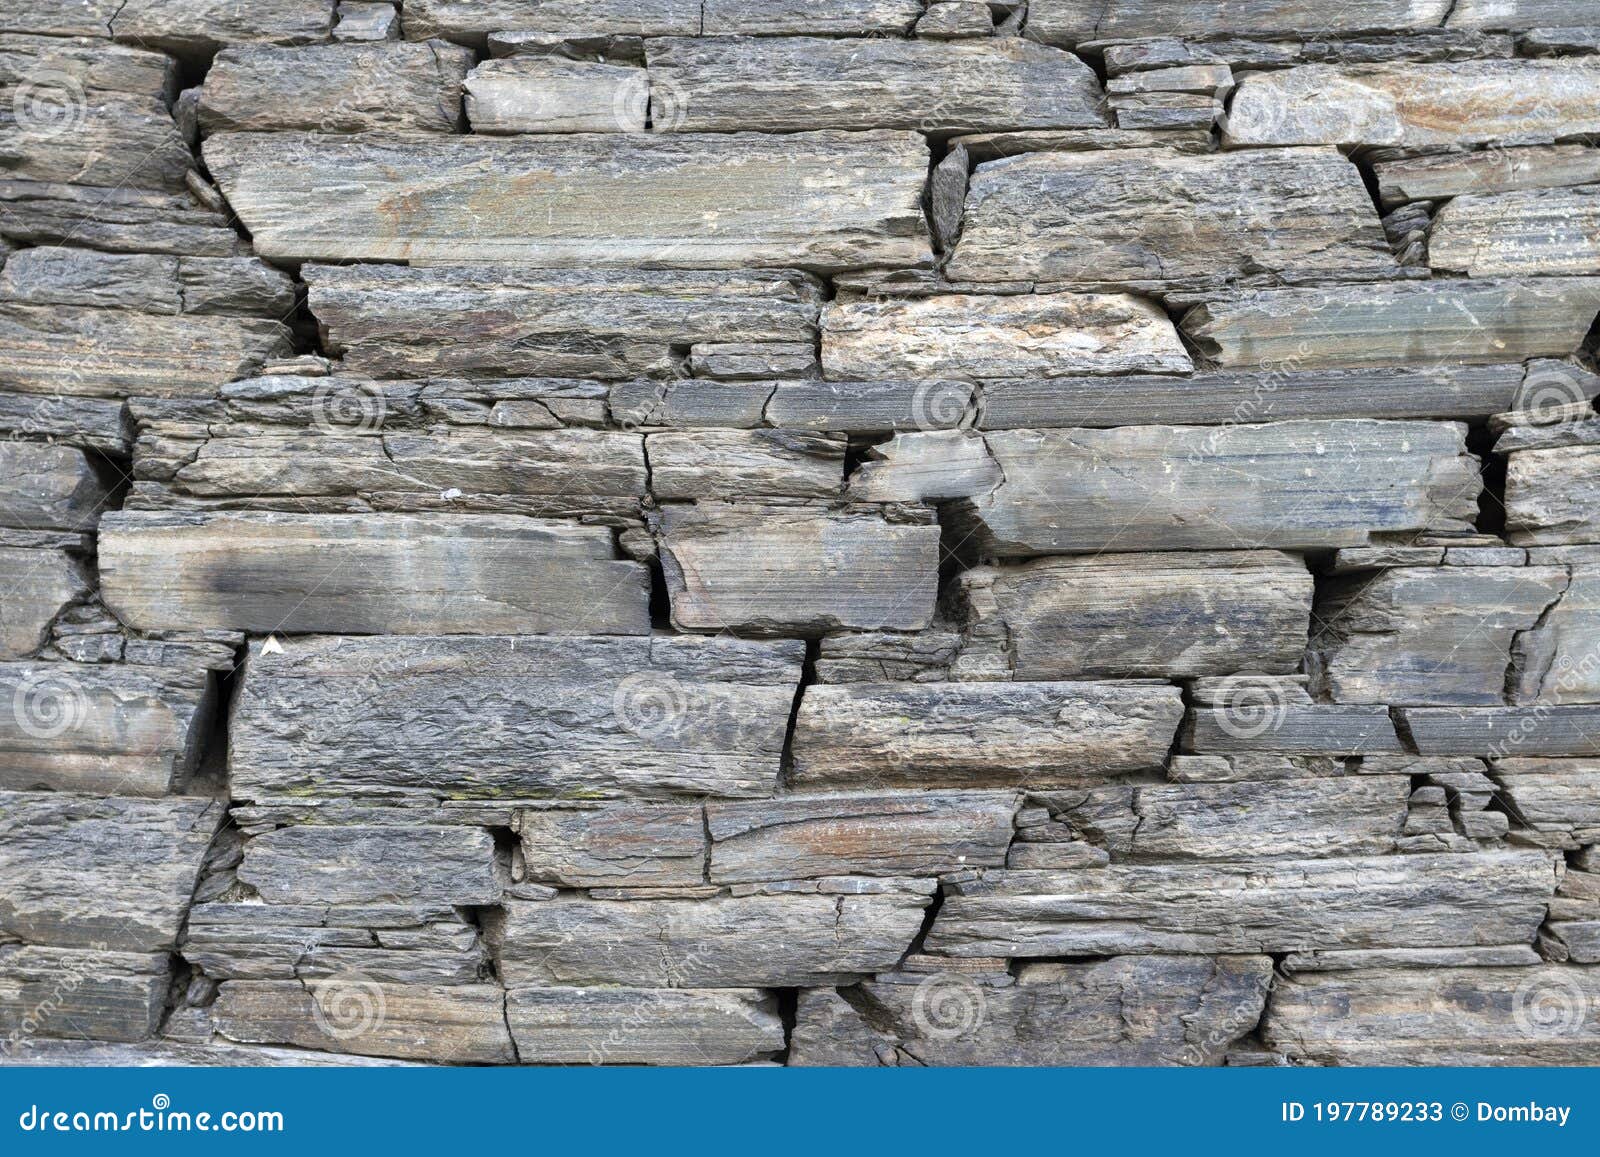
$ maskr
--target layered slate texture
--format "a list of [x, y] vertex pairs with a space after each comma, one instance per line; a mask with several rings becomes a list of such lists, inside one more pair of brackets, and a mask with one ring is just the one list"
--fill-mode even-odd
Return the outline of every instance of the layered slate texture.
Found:
[[0, 16], [0, 107], [12, 108], [0, 222], [0, 1052], [17, 1063], [919, 1065], [1600, 1064], [1600, 378], [1597, 373], [1600, 34], [1581, 4], [1366, 0], [1337, 4], [1042, 0], [490, 0], [19, 3]]

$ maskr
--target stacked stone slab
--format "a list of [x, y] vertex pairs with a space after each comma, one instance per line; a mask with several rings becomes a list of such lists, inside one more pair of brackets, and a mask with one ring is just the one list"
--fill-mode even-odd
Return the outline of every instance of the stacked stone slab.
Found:
[[0, 227], [0, 1060], [32, 1064], [1600, 1064], [1600, 384], [1592, 335], [1600, 307], [1600, 40], [1582, 3], [843, 0], [281, 0], [238, 6], [183, 0], [14, 1], [0, 17], [0, 108], [12, 108]]

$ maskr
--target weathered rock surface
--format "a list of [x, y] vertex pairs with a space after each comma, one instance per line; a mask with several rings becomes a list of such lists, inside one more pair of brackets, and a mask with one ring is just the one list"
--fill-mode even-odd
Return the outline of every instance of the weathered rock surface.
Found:
[[1530, 707], [1398, 707], [1397, 716], [1403, 720], [1419, 753], [1442, 755], [1533, 756], [1597, 755], [1600, 751], [1600, 706], [1580, 705], [1542, 705]]
[[14, 943], [0, 949], [0, 1033], [5, 1033], [8, 1054], [19, 1043], [34, 1036], [118, 1042], [138, 1042], [152, 1035], [159, 1024], [170, 979], [169, 958], [163, 954], [49, 948]]
[[[203, 156], [263, 257], [287, 260], [405, 260], [435, 264], [506, 263], [568, 267], [645, 266], [699, 269], [780, 266], [833, 269], [872, 264], [915, 265], [930, 261], [930, 244], [919, 201], [927, 167], [926, 147], [916, 134], [822, 132], [771, 138], [747, 134], [640, 137], [623, 133], [519, 138], [468, 137], [413, 139], [362, 134], [346, 138], [224, 133], [207, 140]], [[730, 180], [741, 189], [737, 207], [724, 198]], [[286, 147], [300, 162], [289, 168], [280, 163]], [[302, 212], [308, 199], [324, 206], [316, 215]]]
[[92, 578], [81, 559], [85, 543], [80, 535], [46, 532], [0, 531], [0, 589], [6, 593], [0, 603], [0, 661], [31, 657], [47, 641], [52, 622], [68, 606], [87, 596], [92, 589]]
[[1029, 34], [1046, 42], [1071, 44], [1109, 39], [1132, 39], [1180, 34], [1197, 38], [1220, 35], [1259, 36], [1313, 34], [1333, 36], [1383, 29], [1422, 29], [1439, 26], [1452, 7], [1448, 0], [1358, 0], [1329, 9], [1297, 0], [1203, 0], [1199, 3], [1176, 0], [1032, 0], [1028, 24]]
[[487, 830], [467, 827], [306, 825], [279, 829], [250, 838], [237, 876], [270, 903], [401, 903], [481, 905], [499, 902], [502, 886], [495, 874], [494, 840]]
[[649, 85], [647, 72], [638, 67], [569, 60], [543, 56], [520, 56], [483, 61], [465, 77], [465, 112], [476, 134], [506, 134], [547, 132], [645, 132], [648, 111]]
[[928, 951], [956, 956], [1034, 956], [1303, 951], [1319, 948], [1366, 948], [1520, 943], [1530, 941], [1556, 884], [1557, 870], [1544, 852], [1511, 851], [1463, 855], [1419, 855], [1321, 860], [1248, 861], [1202, 865], [1115, 865], [1081, 872], [992, 872], [980, 881], [964, 883], [946, 900], [927, 939]]
[[1600, 541], [1600, 524], [1593, 502], [1595, 487], [1600, 484], [1600, 446], [1579, 445], [1517, 451], [1508, 456], [1505, 492], [1507, 538], [1518, 545], [1562, 547], [1569, 544]]
[[77, 449], [41, 443], [8, 441], [0, 443], [0, 525], [26, 530], [93, 531], [111, 501], [116, 472]]
[[728, 638], [464, 637], [319, 637], [283, 640], [272, 655], [252, 644], [230, 730], [230, 768], [235, 798], [316, 793], [508, 798], [560, 795], [771, 795], [804, 651], [799, 642], [755, 643]]
[[1296, 149], [1190, 157], [1147, 150], [1033, 154], [980, 164], [969, 187], [960, 240], [947, 271], [951, 279], [981, 282], [1033, 280], [1066, 286], [1125, 284], [1146, 290], [1215, 285], [1264, 277], [1286, 280], [1326, 276], [1357, 278], [1392, 276], [1397, 272], [1358, 169], [1333, 149]]
[[1561, 144], [1425, 155], [1375, 163], [1373, 167], [1383, 205], [1389, 209], [1411, 201], [1446, 199], [1465, 195], [1484, 196], [1538, 188], [1584, 185], [1600, 181], [1600, 151], [1583, 145]]
[[1480, 277], [1583, 274], [1600, 272], [1600, 190], [1589, 185], [1566, 189], [1535, 189], [1492, 195], [1455, 197], [1437, 214], [1428, 235], [1428, 260], [1432, 268]]
[[105, 600], [126, 622], [146, 629], [194, 627], [251, 631], [434, 634], [464, 632], [611, 634], [648, 634], [648, 577], [642, 565], [617, 558], [612, 533], [607, 529], [510, 516], [385, 515], [369, 517], [251, 513], [121, 512], [105, 517], [99, 552]]
[[736, 1065], [755, 1061], [785, 1048], [785, 1034], [774, 997], [758, 990], [724, 989], [712, 990], [543, 987], [510, 989], [506, 999], [506, 1017], [522, 1064]]
[[701, 806], [619, 804], [596, 808], [571, 809], [559, 808], [519, 811], [514, 823], [528, 879], [566, 887], [670, 887], [697, 886], [704, 882], [708, 841], [705, 818]]

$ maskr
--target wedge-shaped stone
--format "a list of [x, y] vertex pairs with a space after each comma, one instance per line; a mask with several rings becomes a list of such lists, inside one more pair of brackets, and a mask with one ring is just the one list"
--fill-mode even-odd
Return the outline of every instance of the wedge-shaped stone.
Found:
[[236, 800], [301, 794], [416, 794], [457, 797], [595, 796], [692, 794], [763, 796], [774, 790], [803, 655], [802, 644], [695, 638], [509, 637], [325, 637], [285, 640], [269, 655], [253, 644], [230, 730], [230, 770]]
[[1508, 540], [1518, 545], [1563, 547], [1569, 544], [1600, 541], [1600, 512], [1595, 505], [1600, 486], [1600, 446], [1576, 445], [1518, 451], [1508, 456], [1505, 489], [1506, 524]]
[[927, 627], [933, 615], [939, 560], [939, 527], [925, 522], [897, 523], [866, 507], [834, 511], [803, 507], [790, 508], [700, 503], [694, 506], [670, 506], [662, 512], [659, 542], [674, 626], [687, 630], [738, 631], [765, 634], [813, 634], [838, 628], [916, 630]]
[[203, 858], [224, 812], [216, 800], [182, 797], [160, 800], [101, 797], [60, 792], [0, 792], [0, 932], [31, 943], [115, 951], [146, 952], [172, 948], [187, 912]]
[[797, 714], [793, 744], [792, 784], [810, 789], [885, 786], [950, 787], [1073, 784], [1101, 774], [1159, 768], [1170, 748], [1182, 711], [1178, 689], [1154, 684], [1077, 682], [973, 683], [860, 683], [808, 686]]
[[716, 884], [858, 874], [897, 876], [930, 875], [970, 868], [1003, 866], [1013, 832], [1013, 820], [1021, 799], [1012, 792], [942, 794], [786, 796], [772, 801], [711, 803], [706, 816], [711, 839], [710, 880]]
[[953, 42], [889, 39], [821, 39], [804, 36], [747, 40], [727, 38], [649, 40], [647, 47], [655, 126], [681, 132], [701, 132], [900, 128], [945, 132], [978, 132], [1017, 129], [1098, 128], [1106, 123], [1098, 80], [1088, 66], [1071, 54], [1018, 38]]
[[413, 43], [381, 42], [287, 48], [260, 46], [227, 48], [216, 56], [201, 88], [198, 109], [199, 123], [205, 131], [310, 129], [325, 133], [356, 132], [378, 129], [456, 132], [462, 116], [462, 84], [475, 59], [470, 49], [441, 42]]
[[535, 132], [645, 132], [649, 99], [648, 75], [643, 69], [633, 66], [567, 60], [556, 56], [519, 56], [483, 61], [465, 79], [465, 108], [475, 134], [505, 134]]
[[[853, 1006], [833, 991], [802, 991], [789, 1059], [790, 1065], [873, 1065], [899, 1049], [918, 1064], [940, 1066], [992, 1066], [1191, 1065], [1214, 1064], [1258, 1022], [1271, 983], [1272, 962], [1265, 956], [1184, 957], [1133, 956], [1085, 963], [1039, 963], [1020, 966], [1014, 986], [986, 987], [958, 973], [895, 973], [859, 985], [860, 1002]], [[856, 1011], [863, 1003], [873, 1011], [870, 1024]]]
[[1579, 348], [1600, 307], [1600, 278], [1549, 278], [1527, 281], [1445, 282], [1253, 291], [1194, 307], [1183, 318], [1179, 327], [1206, 355], [1224, 368], [1285, 364], [1300, 369], [1350, 367], [1412, 361], [1476, 363], [1515, 361], [1538, 356], [1563, 356]]
[[1600, 1024], [1588, 1012], [1600, 998], [1600, 968], [1543, 964], [1533, 967], [1381, 968], [1351, 972], [1297, 973], [1276, 982], [1261, 1030], [1264, 1043], [1300, 1064], [1372, 1066], [1403, 1065], [1592, 1065], [1600, 1062]]
[[183, 55], [207, 56], [223, 45], [258, 43], [294, 45], [319, 43], [330, 38], [336, 7], [334, 0], [252, 0], [247, 5], [228, 0], [127, 0], [115, 13], [112, 32], [117, 38]]
[[786, 430], [699, 430], [650, 434], [647, 440], [652, 495], [662, 501], [779, 497], [826, 498], [838, 496], [843, 486], [846, 443], [842, 437]]
[[954, 280], [975, 282], [1042, 281], [1057, 285], [1101, 286], [1123, 282], [1147, 290], [1223, 284], [1267, 275], [1275, 280], [1322, 276], [1358, 278], [1388, 276], [1398, 272], [1358, 169], [1334, 149], [1295, 149], [1243, 154], [1181, 155], [1152, 150], [1037, 153], [980, 164], [969, 186], [960, 239], [946, 273]]
[[692, 990], [649, 988], [614, 989], [541, 987], [512, 989], [507, 993], [506, 1014], [521, 1064], [738, 1065], [761, 1059], [786, 1048], [785, 1031], [774, 996], [755, 989]]
[[248, 839], [237, 878], [253, 887], [268, 903], [388, 903], [486, 905], [499, 902], [503, 884], [496, 878], [494, 837], [485, 829], [461, 826], [415, 826], [304, 825], [279, 828]]
[[796, 894], [681, 900], [596, 900], [508, 901], [495, 946], [500, 975], [509, 988], [571, 984], [691, 988], [785, 987], [840, 983], [895, 967], [919, 930], [930, 895], [901, 891], [876, 894]]
[[1412, 201], [1445, 199], [1467, 195], [1481, 196], [1520, 190], [1588, 184], [1600, 181], [1600, 150], [1585, 145], [1571, 144], [1488, 149], [1480, 152], [1451, 153], [1405, 158], [1373, 164], [1383, 207], [1391, 209]]
[[[1140, 424], [1211, 425], [1302, 419], [1376, 418], [1483, 419], [1515, 403], [1524, 378], [1521, 364], [1474, 366], [1378, 367], [1297, 372], [1291, 371], [1197, 373], [1189, 377], [1084, 378], [984, 382], [980, 426], [985, 429], [1104, 428]], [[785, 397], [781, 385], [773, 406]]]
[[512, 1063], [516, 1058], [504, 1017], [504, 991], [497, 985], [426, 986], [377, 983], [355, 974], [309, 984], [298, 981], [227, 980], [221, 987], [212, 1016], [217, 1033], [230, 1040], [253, 1044], [284, 1044], [301, 1048], [459, 1064]]
[[1042, 797], [1057, 818], [1090, 842], [1109, 851], [1114, 861], [1182, 860], [1234, 860], [1247, 858], [1351, 856], [1392, 851], [1405, 823], [1411, 780], [1405, 775], [1363, 775], [1210, 783], [1108, 785], [1076, 792], [1054, 792]]
[[526, 272], [518, 269], [423, 269], [368, 265], [347, 267], [309, 266], [304, 270], [311, 309], [325, 331], [329, 352], [343, 356], [346, 370], [380, 377], [509, 376], [633, 377], [643, 373], [671, 374], [673, 347], [701, 340], [814, 341], [818, 316], [818, 286], [801, 274], [771, 272], [704, 273], [645, 271]]
[[1004, 475], [1002, 484], [959, 503], [952, 514], [958, 525], [971, 523], [985, 551], [1004, 556], [1120, 550], [1319, 548], [1364, 544], [1377, 531], [1468, 531], [1477, 513], [1478, 460], [1466, 451], [1462, 425], [1351, 420], [1243, 425], [1221, 428], [1149, 426], [1104, 430], [1010, 431], [985, 434], [984, 441]]
[[1463, 196], [1453, 199], [1439, 211], [1428, 233], [1428, 264], [1437, 270], [1464, 273], [1474, 277], [1587, 274], [1600, 272], [1600, 186], [1585, 186], [1565, 189], [1535, 189], [1488, 196]]
[[1426, 755], [1533, 756], [1600, 756], [1600, 705], [1544, 705], [1528, 707], [1404, 707], [1396, 709], [1419, 752]]
[[330, 631], [361, 633], [553, 632], [583, 634], [648, 634], [648, 577], [642, 564], [617, 559], [611, 530], [497, 515], [390, 515], [359, 517], [273, 513], [119, 512], [106, 518], [99, 545], [103, 598], [126, 622], [144, 629], [229, 629], [253, 632]]
[[1221, 35], [1256, 36], [1311, 34], [1323, 37], [1380, 30], [1428, 29], [1440, 25], [1451, 8], [1450, 0], [1355, 0], [1330, 8], [1298, 0], [1032, 0], [1028, 15], [1027, 34], [1047, 42], [1071, 44], [1110, 39], [1136, 39], [1177, 35], [1198, 38]]
[[[928, 263], [932, 254], [920, 203], [928, 162], [926, 145], [917, 134], [820, 132], [774, 137], [748, 134], [693, 136], [606, 134], [535, 137], [382, 138], [366, 133], [341, 139], [297, 134], [219, 134], [205, 142], [204, 157], [263, 258], [295, 260], [403, 260], [441, 264], [504, 262], [546, 267], [649, 266], [708, 269], [795, 265], [824, 269]], [[736, 205], [726, 197], [731, 183], [741, 191]], [[298, 162], [284, 166], [286, 149]]]
[[150, 665], [47, 662], [0, 663], [0, 703], [11, 704], [11, 710], [0, 712], [0, 787], [20, 789], [40, 788], [126, 795], [161, 795], [180, 785], [197, 763], [210, 722], [214, 696], [209, 674], [198, 666], [168, 667]]
[[1600, 547], [1579, 547], [1530, 550], [1530, 560], [1536, 567], [1545, 564], [1566, 570], [1567, 580], [1565, 590], [1534, 627], [1518, 635], [1513, 652], [1515, 662], [1508, 691], [1514, 703], [1576, 704], [1600, 702], [1600, 672], [1593, 663], [1585, 662], [1585, 656], [1600, 653]]
[[1398, 568], [1334, 579], [1320, 590], [1309, 660], [1327, 697], [1338, 703], [1491, 705], [1503, 703], [1512, 650], [1520, 635], [1534, 627], [1568, 587], [1568, 577], [1564, 567], [1443, 566]]
[[1076, 872], [1003, 871], [957, 886], [942, 908], [927, 939], [928, 951], [956, 956], [1036, 956], [1305, 951], [1320, 948], [1423, 947], [1526, 942], [1532, 938], [1557, 881], [1557, 868], [1543, 851], [1511, 851], [1461, 855], [1411, 855], [1322, 860], [1269, 860], [1206, 864], [1112, 866]]
[[704, 814], [700, 806], [619, 804], [600, 808], [523, 810], [514, 818], [513, 829], [518, 834], [527, 879], [568, 887], [694, 887], [704, 882], [707, 842]]
[[1125, 295], [1051, 294], [995, 297], [952, 294], [921, 299], [837, 302], [828, 306], [823, 315], [822, 361], [826, 376], [833, 379], [1058, 377], [1076, 373], [1103, 374], [1188, 372], [1193, 366], [1165, 313], [1150, 302]]
[[15, 944], [0, 948], [0, 1032], [11, 1046], [31, 1036], [134, 1043], [152, 1036], [159, 1025], [171, 979], [169, 958], [164, 954], [70, 950]]
[[86, 597], [93, 588], [92, 576], [79, 557], [87, 544], [80, 535], [45, 532], [0, 531], [0, 616], [0, 660], [23, 659], [35, 653], [47, 640], [51, 623], [70, 604]]
[[1512, 753], [1510, 757], [1498, 759], [1493, 766], [1493, 773], [1508, 809], [1536, 832], [1567, 835], [1579, 844], [1600, 842], [1600, 761], [1593, 759], [1572, 759], [1528, 757]]
[[1600, 61], [1590, 57], [1549, 60], [1470, 60], [1445, 63], [1353, 65], [1305, 65], [1279, 71], [1244, 74], [1231, 102], [1224, 137], [1225, 144], [1237, 146], [1324, 144], [1415, 147], [1480, 143], [1537, 144], [1600, 130]]
[[189, 396], [208, 394], [227, 380], [248, 376], [266, 360], [291, 352], [290, 331], [280, 322], [265, 319], [183, 315], [169, 316], [121, 310], [0, 303], [0, 388], [27, 394], [76, 397]]
[[996, 649], [1014, 678], [1028, 680], [1084, 677], [1177, 677], [1228, 674], [1239, 671], [1287, 673], [1297, 669], [1305, 646], [1314, 581], [1300, 558], [1276, 552], [1210, 552], [1206, 553], [1112, 554], [1040, 560], [1017, 567], [978, 567], [960, 575], [960, 597], [967, 614], [967, 649]]
[[116, 474], [80, 450], [64, 446], [36, 442], [0, 441], [0, 526], [29, 530], [93, 531], [111, 499]]

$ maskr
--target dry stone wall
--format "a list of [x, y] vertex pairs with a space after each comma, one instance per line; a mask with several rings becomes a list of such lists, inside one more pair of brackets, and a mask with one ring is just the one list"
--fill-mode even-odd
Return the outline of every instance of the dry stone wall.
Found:
[[1600, 10], [1586, 0], [404, 0], [9, 0], [0, 31], [0, 1057], [26, 1063], [1145, 1065], [1600, 1063], [1600, 380]]

